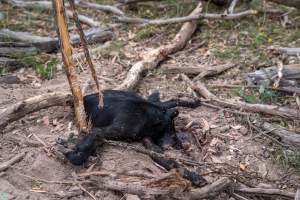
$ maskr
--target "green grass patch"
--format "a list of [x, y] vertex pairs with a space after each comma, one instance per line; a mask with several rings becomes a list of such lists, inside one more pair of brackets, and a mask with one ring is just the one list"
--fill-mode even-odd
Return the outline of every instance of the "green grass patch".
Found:
[[147, 26], [143, 28], [138, 30], [135, 34], [134, 41], [139, 41], [149, 38], [153, 36], [158, 32], [158, 28], [155, 26]]
[[56, 70], [56, 66], [58, 62], [57, 60], [53, 58], [47, 61], [44, 61], [44, 60], [37, 57], [31, 56], [30, 56], [22, 59], [22, 62], [29, 67], [31, 67], [34, 69], [38, 76], [42, 78], [43, 79], [48, 79], [48, 80], [52, 79]]
[[299, 39], [300, 37], [300, 31], [298, 30], [293, 31], [289, 36], [288, 35], [287, 41], [290, 43], [295, 41]]

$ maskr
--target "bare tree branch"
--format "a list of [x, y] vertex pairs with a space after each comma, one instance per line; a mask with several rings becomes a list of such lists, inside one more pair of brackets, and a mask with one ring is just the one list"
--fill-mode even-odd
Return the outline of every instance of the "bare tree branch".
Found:
[[250, 15], [254, 15], [258, 12], [254, 10], [248, 10], [239, 13], [229, 14], [219, 14], [205, 13], [201, 13], [197, 15], [181, 17], [177, 17], [168, 19], [156, 19], [150, 20], [152, 19], [136, 18], [132, 17], [120, 16], [115, 17], [116, 21], [127, 23], [142, 24], [142, 26], [151, 25], [162, 25], [167, 24], [178, 23], [187, 22], [200, 19], [200, 18], [213, 19], [219, 19], [228, 20], [239, 19]]

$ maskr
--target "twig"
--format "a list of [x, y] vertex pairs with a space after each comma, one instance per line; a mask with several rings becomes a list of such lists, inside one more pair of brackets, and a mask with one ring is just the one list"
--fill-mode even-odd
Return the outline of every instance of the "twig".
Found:
[[95, 83], [97, 88], [97, 92], [99, 95], [99, 108], [103, 108], [104, 104], [103, 99], [103, 94], [101, 90], [100, 89], [100, 85], [98, 80], [97, 77], [96, 71], [91, 58], [90, 55], [87, 44], [87, 40], [84, 34], [82, 27], [78, 18], [78, 15], [75, 7], [75, 3], [74, 0], [69, 0], [71, 10], [73, 11], [73, 17], [77, 28], [81, 39], [81, 43], [83, 48], [86, 60], [87, 60], [92, 77]]
[[23, 153], [18, 154], [10, 159], [10, 160], [4, 162], [0, 164], [0, 172], [5, 170], [11, 166], [12, 165], [18, 162], [23, 159], [23, 158], [26, 154], [26, 152], [21, 152]]
[[180, 23], [187, 22], [200, 19], [201, 18], [212, 19], [216, 19], [216, 20], [220, 19], [227, 20], [239, 19], [246, 16], [253, 15], [257, 14], [257, 11], [253, 10], [249, 10], [238, 13], [232, 14], [221, 14], [205, 13], [201, 13], [197, 15], [181, 17], [178, 17], [166, 19], [156, 19], [150, 20], [152, 19], [137, 18], [133, 17], [119, 16], [115, 17], [117, 21], [127, 23], [142, 24], [142, 26], [151, 25], [162, 25], [167, 24]]
[[295, 193], [291, 192], [286, 192], [282, 190], [278, 189], [274, 189], [256, 188], [241, 188], [237, 189], [234, 189], [235, 192], [242, 193], [244, 194], [245, 193], [256, 195], [261, 195], [274, 196], [279, 196], [287, 198], [294, 199], [295, 195]]

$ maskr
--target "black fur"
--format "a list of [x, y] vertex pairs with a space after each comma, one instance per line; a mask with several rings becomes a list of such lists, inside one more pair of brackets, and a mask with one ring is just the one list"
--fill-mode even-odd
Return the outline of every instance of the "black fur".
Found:
[[94, 151], [96, 147], [95, 142], [105, 139], [129, 141], [138, 141], [147, 138], [151, 139], [154, 143], [159, 143], [164, 136], [174, 135], [175, 133], [174, 118], [179, 114], [175, 106], [195, 107], [200, 105], [200, 102], [192, 102], [176, 100], [171, 100], [164, 102], [160, 101], [159, 93], [156, 92], [149, 96], [147, 100], [133, 92], [113, 90], [103, 90], [104, 100], [104, 108], [100, 109], [98, 106], [99, 101], [97, 94], [88, 95], [84, 97], [84, 105], [88, 118], [91, 122], [93, 127], [90, 134], [83, 138], [76, 146], [75, 150], [70, 152], [66, 153], [68, 160], [75, 165], [82, 165]]
[[[161, 102], [158, 92], [153, 93], [147, 99], [145, 99], [133, 92], [112, 90], [103, 90], [104, 102], [104, 106], [101, 110], [98, 106], [99, 100], [97, 94], [88, 95], [84, 97], [84, 105], [87, 116], [92, 124], [91, 132], [78, 142], [74, 150], [65, 153], [66, 156], [71, 163], [75, 165], [80, 165], [87, 161], [88, 157], [94, 153], [99, 142], [102, 143], [104, 139], [128, 141], [135, 141], [144, 140], [144, 142], [157, 151], [159, 151], [159, 147], [155, 145], [151, 145], [152, 141], [156, 144], [163, 144], [162, 140], [166, 140], [168, 144], [172, 143], [171, 138], [174, 138], [175, 132], [174, 118], [178, 116], [177, 106], [189, 107], [193, 108], [200, 105], [199, 101], [192, 102], [177, 100], [173, 99], [165, 102]], [[186, 178], [190, 179], [194, 185], [200, 186], [201, 184], [206, 183], [202, 177], [195, 173], [181, 167], [176, 161], [159, 159], [159, 160], [166, 169], [176, 168]]]

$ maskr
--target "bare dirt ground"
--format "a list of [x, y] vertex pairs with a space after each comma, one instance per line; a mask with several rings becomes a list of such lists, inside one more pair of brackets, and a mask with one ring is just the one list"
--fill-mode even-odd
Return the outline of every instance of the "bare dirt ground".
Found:
[[[26, 199], [91, 199], [91, 197], [79, 187], [75, 180], [76, 174], [92, 171], [103, 171], [118, 179], [133, 182], [163, 176], [166, 172], [155, 164], [148, 156], [125, 148], [112, 146], [107, 144], [99, 148], [97, 156], [92, 158], [84, 167], [74, 167], [68, 163], [64, 163], [48, 154], [40, 140], [49, 145], [53, 145], [58, 137], [66, 137], [72, 132], [77, 133], [74, 123], [74, 116], [72, 108], [65, 106], [48, 108], [32, 114], [16, 122], [9, 124], [0, 136], [0, 163], [21, 152], [26, 152], [25, 157], [5, 171], [0, 173], [0, 200], [15, 199], [21, 200]], [[210, 182], [225, 176], [229, 176], [248, 186], [258, 186], [268, 188], [276, 188], [294, 192], [300, 187], [300, 178], [297, 169], [282, 165], [281, 158], [281, 147], [249, 127], [247, 121], [240, 116], [217, 109], [201, 106], [195, 109], [180, 109], [180, 114], [176, 122], [177, 131], [184, 130], [193, 133], [201, 143], [199, 149], [175, 150], [167, 150], [165, 154], [180, 156], [186, 156], [204, 165], [192, 168], [201, 174]], [[163, 71], [165, 66], [193, 66], [197, 67], [210, 66], [231, 62], [237, 63], [238, 66], [222, 74], [205, 80], [206, 84], [228, 83], [226, 84], [242, 83], [241, 74], [252, 70], [257, 64], [265, 63], [271, 59], [257, 61], [254, 57], [256, 50], [251, 49], [251, 44], [242, 48], [238, 48], [239, 52], [231, 51], [234, 43], [244, 36], [251, 40], [251, 32], [245, 35], [240, 34], [242, 29], [231, 27], [249, 23], [254, 30], [259, 29], [251, 17], [243, 22], [227, 22], [226, 27], [219, 22], [209, 22], [201, 27], [185, 50], [161, 64], [159, 68], [148, 73], [139, 84], [137, 91], [141, 94], [146, 96], [154, 90], [160, 90], [163, 99], [169, 99], [175, 97], [192, 98], [193, 94], [187, 87], [177, 74], [168, 74]], [[93, 58], [102, 85], [106, 88], [113, 88], [121, 83], [131, 65], [137, 61], [141, 52], [164, 43], [177, 30], [176, 25], [171, 28], [155, 28], [155, 32], [145, 38], [136, 39], [139, 32], [129, 26], [114, 29], [116, 36], [112, 47]], [[36, 95], [56, 91], [68, 91], [69, 87], [63, 70], [58, 68], [51, 80], [46, 80], [39, 76], [33, 68], [24, 68], [17, 71], [4, 74], [7, 76], [12, 74], [19, 76], [20, 82], [16, 84], [10, 84], [0, 83], [0, 108], [4, 108], [9, 105]], [[121, 193], [90, 186], [86, 189], [98, 199], [105, 199], [109, 200], [131, 198]], [[217, 95], [235, 98], [242, 98], [229, 91], [221, 89], [213, 90]], [[80, 76], [83, 84], [90, 77], [86, 66], [83, 62]], [[39, 32], [41, 35], [49, 33], [42, 27], [38, 30], [33, 26], [25, 31]], [[193, 51], [185, 51], [206, 39], [206, 45]], [[223, 193], [212, 199], [238, 199]], [[287, 125], [293, 124], [292, 128], [299, 131], [299, 122], [285, 121]], [[280, 27], [280, 23], [275, 20], [270, 15], [266, 18], [271, 21], [275, 27]], [[266, 36], [261, 45], [268, 45], [268, 37], [276, 40], [276, 36]], [[18, 10], [18, 17], [27, 15], [29, 11]], [[101, 179], [105, 180], [105, 175], [95, 177], [101, 187]], [[299, 39], [287, 44], [292, 46], [299, 43]], [[276, 197], [262, 197], [258, 199], [281, 199]], [[103, 14], [92, 13], [96, 17], [102, 18]], [[15, 28], [20, 21], [10, 18], [15, 23]], [[287, 29], [290, 34], [294, 33], [296, 29]], [[4, 5], [7, 11], [12, 12], [8, 5]], [[293, 57], [290, 62], [300, 62]], [[52, 35], [55, 29], [48, 27]], [[190, 128], [184, 127], [192, 121]], [[263, 29], [266, 25], [258, 31], [265, 33]], [[32, 11], [33, 15], [41, 11]], [[265, 117], [268, 121], [273, 118]], [[249, 199], [256, 198], [249, 195]], [[32, 23], [38, 23], [31, 19]], [[52, 57], [61, 56], [57, 54]]]

